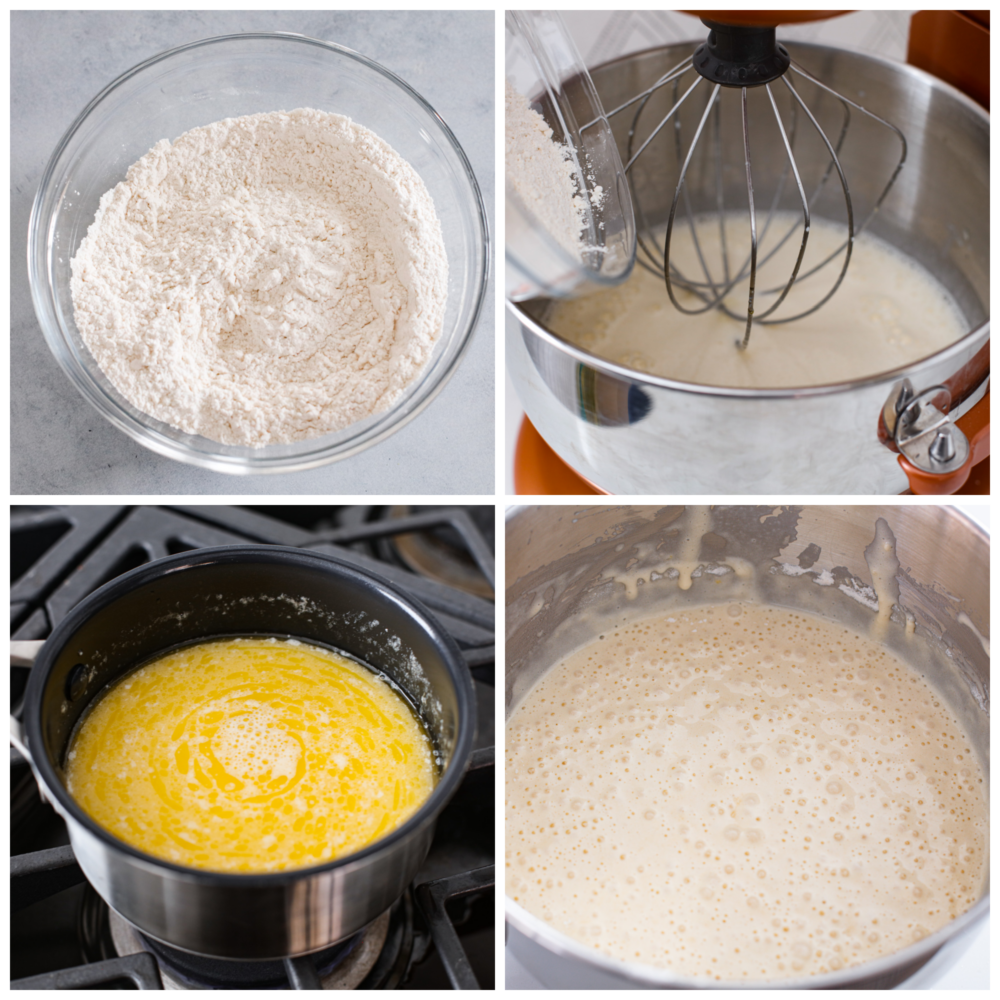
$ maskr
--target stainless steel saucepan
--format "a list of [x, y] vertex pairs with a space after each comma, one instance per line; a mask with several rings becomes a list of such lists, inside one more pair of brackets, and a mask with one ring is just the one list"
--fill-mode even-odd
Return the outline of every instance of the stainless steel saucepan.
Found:
[[[471, 676], [454, 641], [424, 609], [387, 582], [329, 556], [281, 546], [239, 545], [202, 549], [162, 559], [120, 576], [82, 601], [42, 645], [29, 676], [21, 724], [12, 719], [15, 743], [28, 755], [41, 792], [67, 823], [74, 853], [89, 882], [112, 908], [150, 937], [189, 952], [234, 959], [284, 958], [313, 952], [352, 935], [387, 909], [406, 889], [430, 848], [436, 818], [461, 782], [471, 751], [475, 726], [475, 701]], [[252, 635], [290, 636], [341, 650], [383, 672], [406, 692], [427, 725], [443, 767], [439, 782], [425, 804], [400, 828], [356, 854], [310, 868], [267, 874], [225, 874], [186, 868], [142, 853], [108, 833], [83, 812], [66, 790], [61, 769], [73, 729], [91, 702], [116, 678], [159, 653], [200, 639]]]
[[[899, 126], [909, 143], [906, 163], [871, 226], [871, 231], [923, 264], [950, 291], [966, 318], [967, 334], [941, 352], [891, 371], [845, 383], [786, 389], [741, 389], [704, 386], [648, 375], [604, 360], [552, 334], [545, 326], [550, 300], [508, 303], [506, 358], [511, 376], [528, 417], [546, 441], [569, 466], [598, 488], [611, 494], [899, 494], [909, 485], [895, 452], [885, 445], [884, 409], [907, 380], [915, 395], [944, 384], [951, 391], [951, 417], [961, 417], [984, 395], [988, 374], [990, 225], [989, 116], [978, 104], [929, 74], [897, 62], [821, 46], [788, 43], [791, 57], [831, 88]], [[614, 108], [644, 91], [694, 49], [690, 44], [651, 49], [593, 68], [591, 76], [605, 108]], [[629, 178], [651, 228], [666, 224], [675, 187], [666, 170], [674, 154], [673, 126], [663, 129]], [[856, 207], [872, 203], [891, 173], [898, 146], [848, 139], [841, 156]], [[688, 196], [704, 211], [715, 206], [715, 171], [688, 172]], [[746, 205], [746, 174], [735, 170], [723, 176], [727, 206]], [[753, 152], [755, 175], [781, 170], [780, 151], [760, 142]], [[626, 112], [612, 119], [614, 132], [624, 159], [633, 115]], [[733, 146], [723, 162], [743, 162], [741, 129], [725, 129], [721, 140]], [[679, 114], [684, 136], [692, 136], [702, 109], [687, 102]], [[805, 101], [819, 113], [840, 114], [828, 96], [805, 94]], [[669, 108], [674, 92], [667, 86], [653, 99]], [[653, 121], [666, 109], [654, 103], [645, 113]], [[836, 310], [836, 297], [823, 308]]]
[[[512, 508], [507, 519], [506, 704], [507, 718], [546, 670], [605, 630], [609, 621], [652, 614], [655, 610], [748, 598], [819, 614], [862, 632], [874, 619], [872, 577], [864, 551], [873, 541], [880, 518], [896, 541], [898, 597], [883, 640], [926, 674], [963, 723], [989, 779], [989, 536], [953, 508], [932, 505], [811, 507], [721, 506], [712, 508], [707, 527], [699, 527], [693, 559], [698, 565], [689, 590], [682, 590], [663, 566], [678, 555], [685, 537], [697, 523], [686, 508], [602, 505], [589, 507], [540, 506]], [[549, 988], [694, 988], [748, 986], [759, 988], [889, 988], [908, 978], [942, 948], [970, 929], [990, 911], [988, 881], [981, 898], [966, 912], [925, 939], [891, 955], [833, 973], [765, 983], [718, 983], [674, 974], [670, 970], [620, 961], [567, 937], [507, 897], [505, 901], [509, 950]], [[907, 631], [907, 614], [913, 616], [913, 634]]]

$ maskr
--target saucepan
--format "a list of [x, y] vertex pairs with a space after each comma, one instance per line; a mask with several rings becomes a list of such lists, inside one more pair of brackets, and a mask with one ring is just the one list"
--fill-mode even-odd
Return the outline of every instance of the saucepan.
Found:
[[[887, 583], [895, 607], [883, 641], [924, 672], [962, 721], [989, 779], [989, 538], [977, 525], [952, 508], [933, 505], [883, 507], [719, 506], [711, 509], [697, 534], [691, 589], [682, 591], [663, 570], [695, 522], [686, 508], [602, 505], [587, 507], [542, 506], [513, 508], [507, 516], [506, 706], [508, 719], [535, 682], [554, 664], [604, 631], [609, 621], [642, 616], [673, 606], [722, 602], [751, 596], [766, 603], [804, 610], [867, 632], [874, 616], [873, 576], [865, 552], [875, 537], [893, 539], [899, 566]], [[989, 881], [973, 907], [924, 939], [888, 956], [836, 972], [756, 984], [711, 982], [609, 957], [570, 938], [506, 897], [508, 948], [525, 966], [549, 988], [696, 988], [744, 985], [760, 988], [889, 988], [907, 979], [941, 949], [983, 919], [989, 910]]]
[[[943, 350], [893, 370], [848, 382], [783, 389], [736, 389], [694, 384], [652, 375], [605, 360], [551, 332], [547, 325], [550, 298], [508, 304], [506, 362], [526, 414], [546, 442], [572, 469], [603, 492], [614, 494], [899, 494], [911, 484], [897, 460], [895, 435], [887, 433], [885, 412], [894, 413], [902, 390], [937, 395], [943, 385], [950, 393], [951, 417], [970, 420], [963, 428], [971, 440], [981, 429], [984, 406], [969, 414], [986, 392], [989, 362], [989, 117], [983, 108], [951, 86], [911, 66], [845, 50], [789, 42], [791, 57], [831, 88], [898, 125], [909, 143], [906, 163], [869, 229], [923, 265], [949, 290], [967, 321], [964, 335]], [[591, 69], [592, 81], [605, 108], [616, 108], [647, 89], [694, 50], [693, 43], [646, 50]], [[630, 176], [634, 196], [653, 229], [666, 224], [675, 185], [666, 179], [675, 141], [673, 127], [663, 129]], [[891, 172], [899, 149], [872, 141], [845, 145], [843, 159], [856, 206], [872, 203]], [[704, 210], [715, 204], [715, 172], [688, 173], [689, 196]], [[724, 175], [726, 205], [746, 204], [746, 172], [734, 171]], [[770, 177], [783, 168], [761, 143], [754, 151], [754, 173]], [[744, 163], [740, 128], [724, 131], [725, 162]], [[626, 160], [632, 115], [624, 112], [611, 120], [619, 148]], [[680, 113], [684, 135], [692, 136], [702, 109], [688, 102]], [[675, 95], [665, 86], [646, 112], [654, 122]], [[827, 96], [811, 105], [831, 114], [835, 104]], [[837, 309], [836, 297], [823, 308]], [[807, 104], [816, 95], [802, 91]]]
[[[92, 886], [113, 909], [150, 937], [189, 952], [232, 959], [269, 959], [307, 954], [347, 938], [381, 914], [403, 893], [429, 851], [436, 819], [461, 782], [471, 753], [475, 726], [475, 698], [471, 677], [455, 642], [424, 608], [388, 582], [330, 556], [279, 546], [236, 545], [201, 549], [161, 559], [116, 578], [81, 602], [45, 641], [33, 665], [25, 695], [22, 723], [13, 722], [15, 742], [28, 756], [42, 794], [66, 821], [75, 856]], [[93, 700], [114, 680], [156, 654], [200, 639], [252, 635], [289, 636], [344, 651], [386, 675], [408, 696], [426, 724], [442, 765], [438, 785], [420, 809], [398, 829], [353, 855], [313, 867], [271, 874], [226, 874], [190, 869], [144, 854], [106, 832], [83, 812], [66, 790], [61, 769], [73, 729]]]

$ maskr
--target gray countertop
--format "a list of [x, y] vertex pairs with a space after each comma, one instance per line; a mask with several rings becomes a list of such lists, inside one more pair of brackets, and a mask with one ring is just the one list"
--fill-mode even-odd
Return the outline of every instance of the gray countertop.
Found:
[[494, 360], [495, 318], [493, 280], [469, 352], [444, 390], [419, 416], [388, 439], [351, 458], [315, 470], [271, 476], [234, 477], [178, 463], [149, 452], [109, 424], [79, 394], [51, 356], [35, 316], [27, 278], [26, 247], [29, 214], [41, 175], [59, 139], [92, 97], [127, 69], [163, 50], [204, 37], [253, 30], [293, 31], [355, 48], [399, 75], [426, 98], [455, 133], [474, 169], [492, 224], [494, 200], [494, 12], [435, 11], [207, 12], [38, 12], [11, 14], [11, 493], [15, 495], [114, 494], [118, 495], [239, 494], [494, 494]]

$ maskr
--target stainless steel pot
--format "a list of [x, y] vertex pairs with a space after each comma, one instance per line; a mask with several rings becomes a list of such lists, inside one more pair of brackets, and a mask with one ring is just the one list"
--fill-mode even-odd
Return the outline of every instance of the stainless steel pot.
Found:
[[[90, 883], [111, 907], [149, 936], [187, 951], [226, 958], [267, 959], [309, 953], [350, 936], [388, 908], [406, 889], [429, 850], [436, 818], [459, 785], [470, 756], [475, 728], [475, 698], [470, 674], [455, 643], [426, 610], [385, 581], [329, 556], [278, 546], [239, 545], [196, 550], [153, 562], [115, 579], [80, 603], [46, 640], [34, 664], [25, 695], [21, 739], [42, 792], [67, 823], [75, 856]], [[95, 824], [67, 793], [60, 769], [75, 725], [87, 707], [111, 681], [157, 653], [203, 638], [254, 635], [288, 635], [345, 651], [381, 671], [408, 694], [427, 725], [443, 764], [441, 779], [426, 803], [400, 828], [356, 854], [312, 868], [262, 875], [221, 874], [185, 868], [141, 853]]]
[[[989, 117], [983, 109], [950, 86], [913, 67], [844, 50], [789, 43], [792, 58], [837, 91], [900, 126], [910, 145], [906, 164], [870, 229], [921, 262], [950, 289], [965, 315], [969, 331], [961, 340], [935, 355], [884, 374], [847, 383], [797, 389], [761, 390], [705, 387], [644, 374], [607, 362], [547, 331], [545, 324], [548, 300], [508, 305], [506, 362], [527, 415], [550, 446], [578, 473], [606, 492], [621, 494], [704, 493], [895, 494], [909, 485], [895, 454], [879, 441], [882, 406], [905, 378], [917, 393], [943, 383], [951, 388], [953, 417], [963, 415], [985, 391], [988, 368], [989, 306]], [[644, 90], [693, 49], [691, 43], [650, 50], [614, 61], [591, 71], [604, 107], [615, 107]], [[665, 129], [631, 180], [651, 225], [665, 222], [674, 189], [655, 168], [671, 154], [671, 129]], [[883, 157], [899, 150], [861, 141], [844, 148], [844, 165], [855, 199], [870, 201], [888, 175]], [[715, 174], [689, 172], [688, 185], [696, 204], [713, 205]], [[728, 175], [727, 205], [746, 203], [746, 178]], [[623, 153], [632, 116], [626, 113], [612, 120]], [[780, 165], [766, 163], [755, 149], [754, 171], [762, 177]], [[739, 128], [723, 133], [729, 143], [742, 143]], [[692, 135], [694, 123], [685, 121], [686, 135]]]
[[[614, 618], [642, 616], [667, 607], [718, 602], [743, 597], [817, 613], [859, 630], [868, 630], [876, 613], [870, 608], [872, 578], [865, 555], [881, 517], [896, 540], [898, 600], [884, 640], [926, 673], [962, 720], [989, 777], [989, 537], [955, 509], [933, 505], [816, 507], [722, 506], [712, 508], [709, 525], [695, 541], [694, 558], [707, 571], [695, 572], [690, 590], [681, 590], [669, 571], [653, 580], [649, 570], [677, 557], [685, 535], [696, 524], [687, 508], [602, 505], [591, 507], [514, 507], [507, 516], [506, 708], [508, 718], [539, 677], [566, 654], [594, 639]], [[677, 976], [666, 970], [615, 960], [568, 938], [506, 897], [508, 948], [538, 979], [551, 988], [704, 988], [707, 981]], [[881, 959], [835, 973], [755, 985], [760, 988], [887, 988], [905, 980], [944, 946], [985, 916], [989, 909], [988, 884], [981, 899], [966, 913], [918, 943]], [[914, 616], [915, 632], [907, 637], [906, 613]]]

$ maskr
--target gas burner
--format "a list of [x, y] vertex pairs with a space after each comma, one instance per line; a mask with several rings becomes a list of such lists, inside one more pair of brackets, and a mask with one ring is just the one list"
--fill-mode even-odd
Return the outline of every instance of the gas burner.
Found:
[[[112, 910], [108, 916], [109, 930], [116, 954], [122, 957], [147, 951], [156, 959], [164, 989], [289, 989], [289, 979], [282, 961], [235, 961], [205, 957], [183, 952], [148, 938]], [[317, 973], [322, 989], [357, 989], [376, 967], [391, 969], [398, 964], [403, 940], [412, 940], [412, 926], [409, 935], [389, 934], [390, 924], [395, 923], [394, 932], [405, 919], [405, 910], [409, 909], [412, 918], [412, 905], [407, 897], [406, 904], [400, 901], [357, 934], [345, 941], [307, 957], [309, 966]], [[378, 983], [366, 983], [367, 988], [378, 988]], [[388, 948], [391, 953], [383, 957], [382, 952]]]
[[[490, 600], [494, 599], [493, 587], [480, 570], [463, 537], [452, 524], [430, 527], [424, 531], [396, 535], [381, 544], [406, 567], [429, 578]], [[471, 507], [463, 510], [493, 547], [493, 507]], [[409, 506], [392, 506], [388, 511], [390, 519], [400, 519], [412, 516], [417, 510]], [[440, 510], [434, 507], [421, 507], [420, 512]]]

